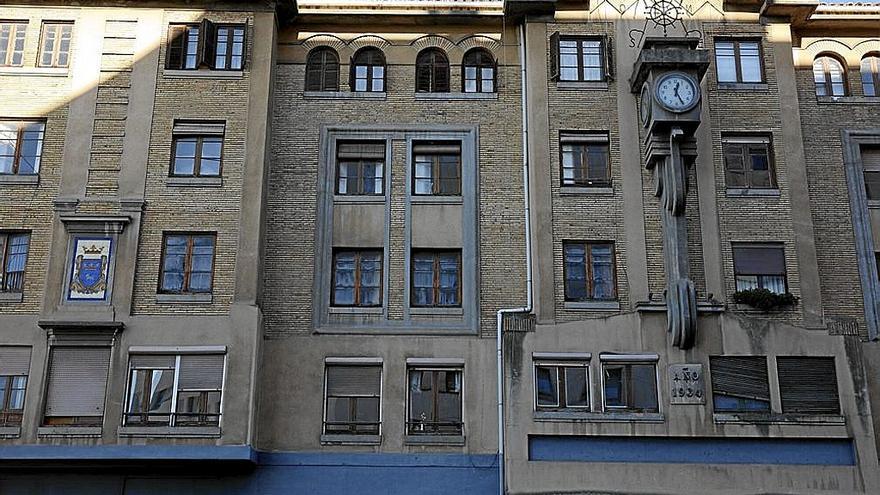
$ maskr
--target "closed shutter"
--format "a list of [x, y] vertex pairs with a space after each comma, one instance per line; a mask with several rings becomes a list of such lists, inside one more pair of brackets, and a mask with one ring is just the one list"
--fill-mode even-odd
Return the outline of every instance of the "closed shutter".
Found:
[[[349, 85], [350, 91], [354, 92], [356, 89], [356, 77], [355, 68], [356, 62], [353, 56], [352, 58], [351, 56], [349, 66]], [[371, 88], [367, 88], [367, 91], [370, 91]], [[368, 72], [372, 69], [368, 67]]]
[[608, 36], [604, 36], [602, 41], [602, 45], [605, 57], [605, 66], [606, 72], [605, 76], [606, 80], [613, 80], [614, 76], [615, 67], [614, 62], [612, 40]]
[[47, 395], [46, 416], [103, 416], [106, 384], [109, 370], [111, 347], [52, 347], [50, 354], [50, 364]]
[[763, 246], [752, 246], [740, 245], [733, 247], [733, 252], [735, 272], [738, 275], [783, 275], [786, 273], [785, 266], [784, 251], [781, 245], [777, 246], [761, 245]]
[[194, 355], [182, 355], [180, 358], [180, 365], [178, 383], [178, 390], [219, 390], [222, 388], [224, 365], [224, 355], [220, 354], [196, 354]]
[[361, 396], [378, 397], [380, 394], [381, 382], [381, 366], [328, 366], [327, 371], [327, 394], [330, 396]]
[[838, 414], [840, 410], [834, 357], [777, 357], [777, 368], [783, 413], [791, 413]]
[[0, 376], [27, 376], [29, 373], [29, 369], [31, 354], [31, 347], [23, 346], [10, 346], [8, 347], [0, 347]]
[[560, 39], [559, 32], [554, 32], [550, 38], [550, 76], [551, 80], [558, 80], [560, 73], [560, 63], [559, 40]]
[[770, 402], [769, 381], [766, 360], [765, 356], [715, 356], [710, 358], [710, 368], [713, 394], [718, 394], [747, 399]]
[[339, 76], [340, 66], [338, 58], [335, 53], [331, 53], [328, 48], [328, 51], [324, 53], [324, 68], [322, 86], [321, 90], [326, 91], [339, 91]]
[[131, 368], [161, 369], [162, 368], [174, 368], [176, 363], [176, 355], [161, 355], [148, 354], [144, 355], [130, 355], [130, 364]]

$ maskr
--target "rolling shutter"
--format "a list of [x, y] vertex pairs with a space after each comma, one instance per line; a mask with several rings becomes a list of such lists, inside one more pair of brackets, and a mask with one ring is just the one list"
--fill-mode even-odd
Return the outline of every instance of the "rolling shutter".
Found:
[[739, 245], [733, 247], [733, 252], [735, 273], [739, 275], [783, 275], [786, 273], [785, 266], [784, 251], [781, 245], [777, 247], [768, 245], [756, 246]]
[[864, 171], [872, 171], [876, 172], [880, 171], [880, 147], [872, 147], [862, 146], [860, 149], [862, 163]]
[[137, 368], [153, 369], [170, 368], [174, 369], [176, 362], [176, 355], [171, 355], [144, 354], [146, 355], [130, 355], [130, 365], [132, 369]]
[[377, 397], [380, 395], [381, 383], [381, 366], [327, 366], [327, 396], [360, 396]]
[[714, 356], [709, 359], [713, 394], [718, 394], [741, 398], [770, 402], [769, 382], [766, 358], [763, 356]]
[[550, 38], [550, 76], [551, 80], [558, 80], [560, 73], [560, 63], [559, 40], [559, 32], [554, 32]]
[[31, 347], [23, 346], [9, 346], [7, 347], [0, 347], [0, 376], [27, 376], [29, 373], [29, 369], [31, 354]]
[[840, 410], [834, 357], [799, 357], [777, 357], [777, 368], [783, 413], [790, 413], [839, 414]]
[[50, 352], [50, 359], [46, 411], [46, 416], [103, 416], [106, 384], [109, 370], [111, 347], [53, 347]]
[[195, 354], [193, 355], [182, 355], [180, 358], [180, 365], [178, 383], [178, 390], [222, 390], [224, 367], [224, 355], [220, 354]]

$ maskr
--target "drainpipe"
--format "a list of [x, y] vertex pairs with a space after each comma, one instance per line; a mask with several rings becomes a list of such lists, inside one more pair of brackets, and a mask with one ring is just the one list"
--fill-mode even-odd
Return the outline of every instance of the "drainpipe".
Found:
[[503, 328], [503, 315], [513, 313], [531, 313], [533, 292], [531, 231], [528, 147], [527, 93], [526, 71], [525, 26], [525, 19], [518, 29], [521, 72], [522, 138], [523, 165], [522, 169], [524, 190], [524, 214], [526, 257], [526, 269], [527, 301], [525, 307], [503, 309], [497, 310], [496, 348], [497, 370], [497, 396], [499, 479], [499, 495], [506, 495], [505, 465], [504, 404], [504, 377], [502, 332]]

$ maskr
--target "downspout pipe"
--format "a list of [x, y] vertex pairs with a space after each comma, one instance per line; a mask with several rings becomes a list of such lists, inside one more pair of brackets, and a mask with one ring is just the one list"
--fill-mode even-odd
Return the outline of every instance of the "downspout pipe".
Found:
[[505, 460], [504, 388], [503, 341], [503, 318], [504, 314], [525, 313], [531, 313], [533, 304], [532, 255], [530, 201], [529, 173], [528, 120], [527, 83], [525, 19], [524, 18], [518, 30], [519, 42], [519, 53], [521, 72], [522, 151], [523, 155], [522, 171], [524, 191], [524, 215], [526, 258], [526, 305], [522, 307], [501, 309], [497, 311], [496, 325], [497, 392], [498, 444], [498, 471], [499, 495], [506, 495]]

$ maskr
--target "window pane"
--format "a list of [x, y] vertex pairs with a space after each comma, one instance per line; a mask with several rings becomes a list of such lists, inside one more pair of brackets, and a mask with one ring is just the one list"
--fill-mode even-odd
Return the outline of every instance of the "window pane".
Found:
[[584, 300], [588, 298], [587, 289], [587, 282], [586, 253], [584, 245], [580, 244], [566, 244], [564, 248], [565, 274], [565, 296], [566, 300]]
[[566, 402], [566, 406], [573, 407], [589, 407], [589, 397], [587, 377], [588, 375], [586, 367], [564, 367], [565, 374]]
[[455, 306], [459, 304], [458, 296], [459, 288], [459, 269], [458, 256], [451, 254], [441, 254], [439, 258], [440, 275], [439, 280], [439, 296], [438, 305], [443, 306]]
[[591, 248], [593, 299], [602, 300], [610, 300], [615, 298], [613, 264], [613, 250], [611, 245], [592, 245]]
[[865, 171], [864, 174], [865, 185], [866, 187], [867, 199], [872, 200], [876, 200], [880, 199], [880, 171]]
[[740, 58], [742, 77], [742, 82], [762, 82], [760, 52], [758, 42], [742, 42], [739, 44], [741, 60]]
[[716, 60], [716, 69], [719, 82], [737, 82], [736, 66], [734, 44], [733, 42], [719, 42], [715, 44]]
[[559, 405], [558, 395], [557, 372], [557, 367], [539, 366], [535, 366], [536, 380], [536, 386], [537, 402], [538, 406], [547, 406], [554, 407]]
[[828, 94], [829, 87], [827, 87], [823, 59], [819, 58], [814, 61], [813, 66], [814, 81], [816, 89], [816, 94], [819, 96], [824, 96]]
[[410, 425], [410, 433], [429, 433], [431, 428], [421, 423], [434, 422], [434, 401], [433, 386], [434, 372], [429, 371], [411, 370], [409, 374], [410, 378], [409, 383], [409, 417], [408, 421], [416, 425]]
[[657, 412], [656, 370], [654, 364], [603, 364], [605, 401], [606, 407], [613, 409], [624, 410], [636, 412]]
[[786, 281], [785, 276], [775, 275], [762, 275], [757, 277], [759, 286], [772, 292], [778, 294], [782, 294], [786, 292]]
[[355, 295], [354, 291], [355, 285], [356, 261], [356, 254], [353, 252], [341, 252], [336, 255], [334, 282], [334, 303], [338, 305], [355, 305]]
[[434, 263], [433, 256], [429, 254], [418, 254], [413, 256], [413, 283], [414, 295], [413, 304], [419, 306], [434, 305]]
[[713, 394], [713, 405], [715, 412], [770, 412], [770, 405], [769, 401], [737, 397], [719, 394]]
[[[15, 411], [21, 411], [24, 407], [24, 401], [26, 389], [27, 377], [25, 376], [13, 376], [11, 379], [11, 387], [9, 393], [9, 397], [8, 410]], [[2, 404], [2, 398], [0, 398], [0, 404]]]

